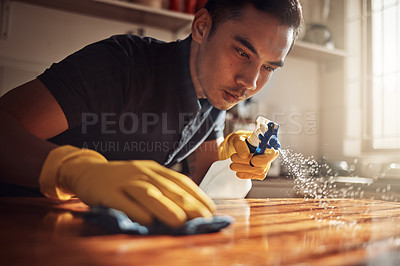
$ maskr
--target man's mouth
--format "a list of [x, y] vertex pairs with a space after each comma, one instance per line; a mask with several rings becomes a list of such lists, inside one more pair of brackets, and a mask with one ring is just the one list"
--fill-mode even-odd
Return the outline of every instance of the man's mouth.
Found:
[[227, 102], [232, 103], [237, 103], [245, 99], [245, 95], [244, 94], [242, 95], [234, 94], [229, 92], [225, 90], [224, 91], [224, 98]]

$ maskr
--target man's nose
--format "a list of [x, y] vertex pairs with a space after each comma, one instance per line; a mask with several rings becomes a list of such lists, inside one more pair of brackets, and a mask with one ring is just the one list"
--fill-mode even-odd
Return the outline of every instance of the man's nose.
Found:
[[236, 78], [236, 82], [241, 85], [245, 88], [249, 90], [256, 90], [257, 86], [257, 82], [259, 77], [259, 69], [253, 69], [250, 67], [246, 67], [245, 69], [238, 74]]

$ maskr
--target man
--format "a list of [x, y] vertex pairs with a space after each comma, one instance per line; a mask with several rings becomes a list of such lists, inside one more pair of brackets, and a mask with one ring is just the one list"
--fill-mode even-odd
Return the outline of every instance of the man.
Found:
[[[134, 220], [144, 224], [151, 224], [156, 218], [171, 226], [179, 226], [189, 219], [201, 216], [211, 216], [214, 210], [213, 202], [196, 186], [214, 161], [238, 154], [231, 167], [242, 178], [264, 178], [272, 160], [276, 158], [277, 152], [272, 149], [253, 160], [244, 141], [246, 133], [236, 132], [227, 137], [219, 148], [221, 152], [218, 158], [218, 147], [221, 142], [225, 111], [259, 91], [267, 82], [275, 70], [281, 67], [298, 33], [301, 21], [301, 8], [297, 0], [211, 0], [194, 17], [191, 36], [182, 41], [166, 43], [153, 39], [127, 35], [121, 35], [90, 45], [52, 66], [36, 79], [11, 91], [0, 99], [1, 153], [0, 169], [2, 182], [37, 188], [47, 197], [62, 200], [68, 199], [75, 195], [89, 205], [103, 205], [121, 210]], [[187, 177], [168, 168], [186, 158], [189, 162], [193, 182]]]

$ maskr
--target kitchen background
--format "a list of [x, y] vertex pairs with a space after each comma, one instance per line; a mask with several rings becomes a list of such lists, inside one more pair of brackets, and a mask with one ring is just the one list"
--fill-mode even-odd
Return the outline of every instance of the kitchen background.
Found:
[[[306, 158], [312, 157], [319, 164], [328, 164], [336, 175], [345, 179], [338, 178], [335, 182], [345, 187], [361, 184], [363, 191], [371, 191], [370, 195], [384, 190], [392, 196], [397, 193], [400, 174], [400, 108], [397, 104], [400, 100], [400, 0], [302, 0], [306, 24], [297, 44], [287, 58], [283, 69], [279, 70], [267, 86], [251, 100], [237, 106], [229, 114], [226, 127], [227, 131], [250, 128], [257, 115], [262, 115], [281, 124], [279, 138], [284, 149], [291, 149], [293, 153], [300, 153]], [[131, 33], [155, 37], [167, 41], [184, 38], [189, 34], [191, 20], [196, 1], [143, 0], [131, 1], [103, 0], [0, 0], [1, 13], [0, 22], [0, 95], [17, 86], [34, 78], [52, 64], [86, 45], [115, 34]], [[276, 160], [266, 181], [256, 182], [249, 196], [294, 196], [292, 188], [295, 183], [284, 176], [288, 174], [281, 160]], [[190, 1], [194, 6], [189, 8]]]

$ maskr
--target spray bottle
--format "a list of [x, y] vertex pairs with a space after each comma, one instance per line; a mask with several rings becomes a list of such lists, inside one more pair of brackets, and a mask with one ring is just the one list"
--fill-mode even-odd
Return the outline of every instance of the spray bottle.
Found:
[[[213, 199], [233, 199], [244, 198], [248, 193], [252, 187], [252, 183], [250, 179], [241, 179], [236, 176], [236, 172], [232, 171], [229, 166], [232, 162], [230, 158], [214, 162], [203, 179], [199, 186], [203, 191]], [[254, 131], [251, 136], [246, 139], [246, 142], [251, 153], [254, 153], [254, 156], [264, 153], [267, 148], [273, 148], [277, 150], [281, 147], [280, 146], [277, 136], [279, 125], [263, 117], [259, 116], [256, 121], [258, 127]]]

